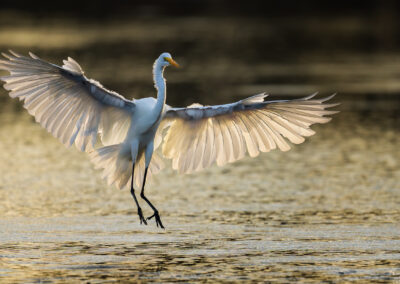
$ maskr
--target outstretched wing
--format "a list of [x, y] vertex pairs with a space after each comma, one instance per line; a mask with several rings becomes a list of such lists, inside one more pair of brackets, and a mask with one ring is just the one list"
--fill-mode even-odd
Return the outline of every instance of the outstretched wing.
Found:
[[287, 100], [265, 101], [266, 94], [259, 94], [231, 104], [211, 106], [202, 106], [197, 104], [184, 108], [167, 108], [161, 126], [170, 127], [164, 139], [162, 151], [165, 157], [171, 159], [173, 168], [182, 173], [188, 173], [206, 168], [215, 162], [220, 166], [244, 158], [246, 150], [251, 157], [257, 156], [260, 152], [268, 152], [273, 149], [278, 148], [283, 151], [287, 151], [291, 148], [285, 138], [296, 145], [305, 141], [304, 137], [310, 136], [315, 133], [309, 126], [315, 123], [326, 123], [332, 119], [324, 116], [338, 112], [325, 109], [339, 105], [325, 103], [335, 95], [322, 99], [312, 99], [316, 94], [300, 99]]
[[24, 101], [24, 106], [28, 111], [40, 124], [67, 146], [74, 144], [82, 151], [88, 151], [96, 142], [98, 133], [100, 132], [103, 144], [107, 145], [118, 142], [125, 136], [130, 123], [131, 115], [135, 107], [135, 103], [126, 99], [120, 95], [103, 87], [99, 82], [87, 78], [78, 63], [71, 58], [65, 59], [62, 67], [47, 62], [30, 53], [30, 57], [18, 55], [10, 50], [11, 54], [2, 54], [6, 59], [0, 61], [0, 69], [7, 71], [11, 74], [0, 78], [5, 81], [4, 88], [10, 91], [9, 95], [13, 98], [18, 98]]

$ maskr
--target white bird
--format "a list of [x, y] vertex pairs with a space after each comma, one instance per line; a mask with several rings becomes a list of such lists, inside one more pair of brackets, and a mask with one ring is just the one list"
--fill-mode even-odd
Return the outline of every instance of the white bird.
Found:
[[[236, 161], [244, 157], [247, 152], [251, 157], [278, 148], [285, 152], [291, 148], [286, 139], [295, 144], [303, 143], [304, 138], [315, 133], [309, 126], [315, 123], [327, 123], [331, 118], [323, 116], [337, 113], [326, 109], [338, 105], [325, 103], [335, 95], [320, 99], [314, 99], [315, 94], [301, 99], [266, 101], [266, 93], [258, 94], [230, 104], [207, 106], [195, 104], [185, 108], [174, 108], [166, 104], [166, 83], [162, 73], [166, 66], [178, 66], [169, 53], [162, 53], [155, 62], [153, 68], [154, 85], [157, 90], [157, 99], [152, 97], [128, 100], [115, 92], [106, 89], [99, 82], [87, 78], [78, 63], [69, 56], [62, 67], [46, 62], [30, 52], [30, 57], [20, 55], [10, 50], [10, 54], [2, 54], [6, 59], [0, 60], [0, 69], [8, 71], [11, 75], [0, 78], [5, 82], [4, 87], [12, 98], [17, 98], [24, 101], [24, 107], [47, 130], [67, 146], [74, 144], [79, 150], [88, 152], [96, 168], [103, 168], [103, 176], [109, 183], [121, 188], [130, 185], [132, 196], [137, 206], [140, 223], [147, 224], [147, 220], [154, 217], [157, 225], [164, 228], [157, 210], [144, 194], [146, 176], [157, 173], [164, 165], [161, 157], [172, 160], [172, 168], [182, 173], [188, 173], [206, 168], [215, 163], [219, 166]], [[145, 220], [134, 190], [134, 186], [141, 189], [141, 197], [154, 211], [153, 215]], [[97, 142], [102, 142], [102, 147], [94, 148]], [[162, 151], [155, 151], [162, 143]]]

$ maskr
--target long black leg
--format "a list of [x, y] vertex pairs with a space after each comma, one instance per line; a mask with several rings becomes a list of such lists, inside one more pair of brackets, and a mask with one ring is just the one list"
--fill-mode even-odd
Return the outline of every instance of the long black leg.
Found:
[[135, 192], [133, 185], [134, 177], [134, 173], [135, 163], [133, 163], [132, 168], [131, 188], [131, 194], [134, 199], [135, 202], [137, 206], [139, 218], [140, 218], [140, 224], [145, 223], [143, 224], [147, 225], [147, 222], [143, 215], [141, 208], [136, 197]]
[[161, 221], [158, 211], [147, 198], [144, 194], [144, 190], [147, 174], [148, 169], [146, 166], [145, 170], [143, 183], [140, 197], [145, 200], [149, 206], [153, 209], [154, 213], [153, 215], [147, 218], [147, 220], [151, 219], [151, 218], [155, 217], [157, 227], [159, 226], [164, 229], [164, 227]]

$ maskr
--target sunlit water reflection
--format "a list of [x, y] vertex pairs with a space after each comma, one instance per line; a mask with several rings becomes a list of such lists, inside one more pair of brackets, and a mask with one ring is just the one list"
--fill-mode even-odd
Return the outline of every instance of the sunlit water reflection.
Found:
[[[222, 168], [215, 167], [194, 175], [178, 175], [169, 169], [162, 172], [149, 184], [148, 194], [158, 206], [167, 229], [163, 231], [156, 228], [152, 221], [148, 226], [140, 225], [128, 190], [119, 191], [105, 185], [84, 154], [73, 149], [65, 149], [26, 115], [11, 114], [2, 114], [2, 125], [0, 129], [1, 167], [0, 214], [0, 233], [1, 277], [5, 282], [28, 281], [86, 280], [92, 282], [110, 280], [192, 281], [197, 280], [297, 280], [301, 279], [328, 280], [393, 280], [400, 277], [399, 153], [396, 149], [399, 137], [397, 131], [392, 129], [390, 122], [376, 127], [369, 121], [363, 121], [367, 127], [348, 127], [349, 121], [358, 126], [361, 118], [358, 114], [343, 113], [330, 124], [315, 128], [318, 134], [303, 145], [299, 145], [286, 153], [272, 152], [253, 159], [246, 159]], [[145, 208], [145, 214], [151, 214], [150, 208]]]

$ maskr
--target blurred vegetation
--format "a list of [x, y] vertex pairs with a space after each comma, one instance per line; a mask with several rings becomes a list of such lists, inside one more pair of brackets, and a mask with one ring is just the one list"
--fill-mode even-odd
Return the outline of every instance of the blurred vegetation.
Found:
[[[264, 91], [276, 97], [304, 96], [317, 91], [323, 95], [338, 92], [338, 100], [342, 101], [342, 110], [369, 112], [380, 111], [398, 114], [400, 98], [400, 45], [398, 7], [398, 1], [339, 1], [324, 3], [317, 1], [251, 1], [241, 2], [221, 1], [129, 1], [99, 2], [93, 1], [61, 3], [47, 1], [40, 3], [4, 0], [0, 14], [0, 50], [13, 49], [21, 53], [32, 51], [44, 59], [60, 64], [62, 59], [71, 56], [80, 63], [88, 76], [98, 80], [108, 87], [130, 98], [137, 98], [155, 95], [152, 84], [151, 71], [153, 61], [162, 51], [170, 51], [183, 68], [179, 70], [168, 70], [166, 76], [168, 80], [168, 103], [181, 106], [197, 102], [205, 104], [225, 103]], [[10, 101], [2, 90], [1, 101]]]

